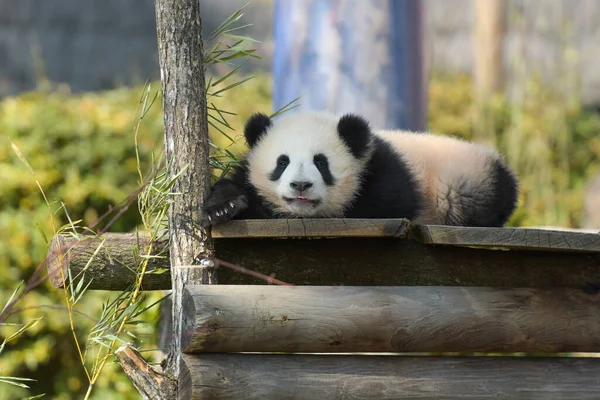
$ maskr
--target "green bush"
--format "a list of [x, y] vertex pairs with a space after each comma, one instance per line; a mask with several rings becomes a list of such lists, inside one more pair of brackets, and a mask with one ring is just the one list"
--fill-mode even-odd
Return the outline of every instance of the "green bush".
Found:
[[[17, 97], [7, 98], [0, 103], [0, 128], [3, 138], [0, 144], [0, 266], [0, 299], [4, 304], [19, 282], [29, 277], [46, 256], [47, 244], [37, 225], [49, 238], [53, 231], [48, 210], [36, 182], [40, 182], [50, 202], [56, 199], [64, 202], [72, 219], [83, 219], [82, 225], [88, 226], [111, 207], [122, 201], [138, 187], [134, 139], [134, 129], [140, 112], [136, 110], [142, 87], [130, 89], [125, 88], [99, 93], [71, 94], [67, 91], [25, 93]], [[46, 392], [49, 399], [80, 399], [87, 388], [87, 381], [75, 350], [66, 311], [38, 307], [66, 305], [62, 292], [46, 282], [25, 297], [18, 307], [28, 309], [11, 318], [9, 322], [18, 323], [43, 315], [42, 321], [15, 342], [11, 342], [0, 358], [1, 374], [31, 377], [38, 380], [30, 392], [2, 384], [0, 399]], [[267, 77], [258, 77], [211, 100], [216, 106], [240, 114], [227, 119], [237, 131], [253, 111], [270, 112], [270, 87]], [[163, 143], [162, 111], [159, 97], [139, 128], [138, 145], [142, 158], [148, 162], [151, 152], [160, 153]], [[112, 398], [117, 392], [119, 398], [138, 398], [137, 392], [120, 372], [118, 365], [109, 365], [94, 394], [93, 398]], [[141, 223], [135, 202], [109, 231], [116, 232], [131, 231]], [[88, 292], [78, 308], [91, 317], [98, 317], [101, 303], [108, 293]], [[232, 144], [212, 127], [210, 133], [216, 143], [235, 152], [243, 148], [243, 144]], [[79, 337], [84, 339], [93, 323], [88, 318], [75, 315], [75, 323]], [[34, 170], [34, 177], [12, 149], [9, 137]], [[57, 212], [55, 225], [60, 226], [68, 222], [62, 212]], [[159, 89], [159, 83], [152, 83], [152, 91]], [[61, 203], [53, 203], [52, 210], [57, 210]], [[151, 344], [157, 338], [149, 338]], [[158, 317], [156, 312], [149, 317]]]
[[[82, 225], [89, 225], [110, 206], [121, 201], [138, 187], [133, 132], [138, 116], [136, 109], [142, 89], [138, 88], [72, 95], [68, 91], [34, 92], [3, 100], [0, 104], [0, 177], [0, 286], [0, 301], [5, 302], [21, 279], [27, 279], [46, 254], [46, 243], [36, 224], [48, 235], [52, 231], [48, 210], [36, 184], [38, 179], [50, 200], [57, 198], [65, 203], [73, 219], [83, 219]], [[477, 109], [472, 98], [469, 78], [462, 76], [435, 76], [429, 86], [429, 128], [434, 131], [472, 139], [494, 141], [517, 171], [522, 183], [521, 204], [510, 224], [517, 225], [559, 224], [576, 227], [580, 218], [584, 184], [600, 158], [600, 117], [575, 105], [566, 106], [547, 88], [538, 87], [521, 107], [516, 108], [505, 99], [497, 98], [489, 107], [485, 124], [492, 128], [483, 135], [477, 128]], [[23, 322], [42, 315], [44, 320], [5, 350], [0, 359], [1, 374], [24, 376], [39, 379], [30, 392], [2, 385], [0, 399], [46, 392], [49, 399], [79, 399], [88, 385], [73, 344], [66, 311], [39, 307], [64, 305], [63, 293], [46, 282], [24, 298], [18, 307], [26, 309], [8, 322]], [[255, 111], [271, 112], [271, 86], [269, 76], [259, 76], [211, 100], [218, 107], [238, 114], [228, 119], [234, 130], [225, 132], [239, 138], [244, 121]], [[162, 150], [162, 111], [158, 100], [140, 126], [139, 148], [144, 160], [148, 161], [150, 153]], [[138, 398], [137, 392], [116, 365], [110, 364], [98, 385], [93, 398]], [[88, 292], [79, 308], [92, 317], [97, 317], [106, 293]], [[141, 223], [135, 205], [111, 228], [113, 232], [131, 231]], [[236, 153], [244, 150], [243, 139], [231, 146], [230, 141], [211, 127], [211, 137], [215, 143]], [[35, 172], [33, 177], [12, 150], [8, 136], [16, 144]], [[81, 338], [93, 324], [84, 316], [76, 316], [75, 325]], [[67, 223], [63, 213], [56, 213], [57, 226]], [[156, 323], [157, 311], [147, 315]], [[147, 343], [155, 343], [156, 337], [148, 336]], [[152, 90], [159, 89], [158, 83], [153, 83]]]
[[[49, 93], [35, 92], [4, 100], [0, 105], [0, 130], [4, 135], [0, 148], [0, 174], [3, 178], [0, 194], [0, 264], [8, 267], [0, 269], [0, 300], [4, 302], [20, 280], [27, 279], [46, 256], [46, 243], [36, 224], [48, 235], [52, 234], [49, 211], [36, 183], [37, 178], [51, 202], [56, 199], [63, 201], [74, 219], [83, 218], [83, 223], [89, 225], [110, 206], [122, 201], [137, 185], [136, 161], [132, 130], [135, 120], [139, 91], [120, 89], [111, 92], [73, 96], [66, 91]], [[47, 397], [59, 399], [80, 398], [87, 388], [87, 383], [73, 344], [66, 311], [36, 308], [42, 306], [64, 306], [63, 292], [46, 283], [24, 298], [19, 307], [33, 308], [11, 318], [10, 322], [25, 321], [41, 314], [44, 320], [23, 337], [9, 346], [2, 356], [2, 374], [32, 377], [38, 380], [40, 384], [32, 384], [32, 393], [47, 393]], [[141, 129], [139, 147], [144, 155], [161, 145], [162, 125], [160, 107], [155, 107]], [[116, 367], [108, 368], [96, 396], [106, 395], [115, 391], [135, 393], [126, 378], [115, 375]], [[140, 221], [136, 208], [132, 206], [113, 227], [112, 231], [131, 231]], [[100, 309], [98, 305], [105, 294], [95, 293], [86, 297], [81, 307], [89, 316], [97, 318]], [[83, 337], [92, 325], [87, 318], [75, 316], [79, 337]], [[35, 172], [33, 177], [12, 150], [8, 137], [13, 141]], [[13, 388], [3, 385], [0, 397], [15, 395]], [[57, 213], [57, 226], [67, 223], [62, 213]], [[51, 210], [55, 210], [61, 205], [54, 203]], [[122, 394], [121, 398], [138, 398]], [[25, 395], [24, 390], [18, 390], [19, 395]]]

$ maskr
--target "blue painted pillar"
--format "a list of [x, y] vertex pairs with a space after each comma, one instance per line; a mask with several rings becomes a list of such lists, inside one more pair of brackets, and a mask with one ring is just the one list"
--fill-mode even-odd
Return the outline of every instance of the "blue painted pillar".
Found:
[[273, 104], [275, 111], [300, 95], [300, 106], [290, 112], [302, 109], [327, 110], [338, 113], [353, 112], [359, 113], [368, 119], [374, 128], [422, 130], [426, 127], [427, 98], [423, 67], [423, 7], [420, 0], [275, 0], [274, 26]]

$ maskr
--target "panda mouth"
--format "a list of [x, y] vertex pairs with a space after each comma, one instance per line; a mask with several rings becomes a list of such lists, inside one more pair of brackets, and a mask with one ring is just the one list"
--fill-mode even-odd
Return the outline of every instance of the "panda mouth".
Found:
[[284, 200], [289, 204], [296, 203], [305, 204], [309, 204], [315, 206], [319, 205], [322, 201], [318, 199], [309, 199], [308, 197], [302, 196], [298, 196], [294, 198], [287, 197], [283, 197]]

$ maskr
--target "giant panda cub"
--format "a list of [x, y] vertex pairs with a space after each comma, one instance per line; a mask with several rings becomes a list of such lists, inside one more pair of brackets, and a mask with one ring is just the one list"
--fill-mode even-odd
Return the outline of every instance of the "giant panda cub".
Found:
[[244, 132], [249, 148], [248, 154], [228, 178], [221, 177], [213, 186], [204, 206], [204, 226], [232, 219], [305, 218], [408, 218], [412, 223], [462, 226], [499, 227], [504, 225], [515, 209], [518, 195], [518, 182], [499, 154], [492, 149], [447, 136], [401, 131], [373, 131], [363, 117], [351, 114], [337, 116], [326, 113], [309, 111], [295, 113], [274, 119], [260, 113], [254, 114], [246, 123]]

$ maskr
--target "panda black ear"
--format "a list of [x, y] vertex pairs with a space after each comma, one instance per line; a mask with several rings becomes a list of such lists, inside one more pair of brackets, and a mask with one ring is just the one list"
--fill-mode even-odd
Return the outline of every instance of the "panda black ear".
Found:
[[262, 113], [254, 113], [248, 120], [245, 125], [244, 129], [244, 133], [247, 143], [251, 149], [258, 141], [262, 135], [266, 133], [267, 129], [272, 125], [271, 119], [266, 115]]
[[368, 122], [360, 116], [352, 114], [346, 114], [340, 118], [337, 129], [341, 138], [346, 144], [356, 158], [360, 158], [365, 155], [370, 146], [372, 134]]

